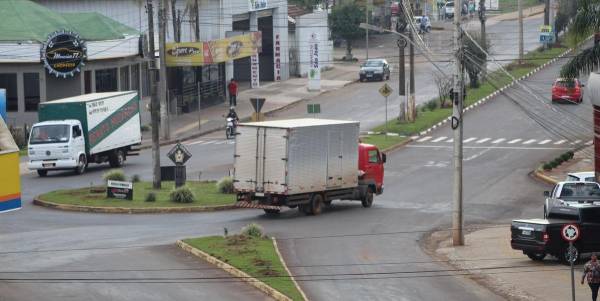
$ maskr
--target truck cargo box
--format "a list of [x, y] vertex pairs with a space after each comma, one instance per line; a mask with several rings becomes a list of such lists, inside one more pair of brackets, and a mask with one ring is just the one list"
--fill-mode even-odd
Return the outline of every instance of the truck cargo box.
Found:
[[239, 192], [250, 192], [289, 195], [357, 187], [358, 183], [358, 152], [359, 122], [319, 119], [292, 119], [285, 120], [249, 123], [240, 124], [237, 129], [234, 160], [234, 189]]

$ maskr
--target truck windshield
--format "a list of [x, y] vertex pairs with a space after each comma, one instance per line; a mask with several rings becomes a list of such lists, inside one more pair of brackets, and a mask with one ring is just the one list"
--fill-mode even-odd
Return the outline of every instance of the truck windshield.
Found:
[[38, 144], [64, 142], [68, 142], [70, 137], [69, 133], [70, 125], [42, 125], [33, 127], [29, 143], [32, 144]]
[[565, 183], [560, 194], [560, 197], [600, 197], [600, 189], [597, 184], [593, 183]]

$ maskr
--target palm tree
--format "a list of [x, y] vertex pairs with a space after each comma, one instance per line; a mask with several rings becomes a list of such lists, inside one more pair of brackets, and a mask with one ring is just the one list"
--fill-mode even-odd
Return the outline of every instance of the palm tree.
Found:
[[[578, 9], [573, 21], [569, 27], [569, 31], [575, 43], [579, 43], [593, 33], [600, 31], [600, 0], [578, 0]], [[593, 47], [585, 49], [576, 55], [566, 64], [561, 68], [561, 76], [568, 78], [575, 78], [582, 72], [589, 72], [596, 69], [600, 66], [600, 44], [595, 44]]]

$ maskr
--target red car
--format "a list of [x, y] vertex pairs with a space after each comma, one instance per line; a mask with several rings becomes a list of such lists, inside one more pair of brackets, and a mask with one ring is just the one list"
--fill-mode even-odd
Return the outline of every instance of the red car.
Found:
[[581, 103], [583, 100], [583, 89], [584, 85], [577, 79], [568, 79], [558, 78], [554, 83], [552, 87], [552, 102], [561, 101], [575, 103]]

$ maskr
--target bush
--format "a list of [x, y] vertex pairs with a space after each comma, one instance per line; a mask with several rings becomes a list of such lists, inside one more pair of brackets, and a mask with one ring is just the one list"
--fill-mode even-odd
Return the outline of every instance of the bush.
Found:
[[430, 111], [435, 111], [433, 110], [437, 109], [438, 103], [436, 99], [433, 99], [425, 103], [425, 107]]
[[233, 178], [228, 176], [221, 178], [217, 183], [217, 188], [219, 192], [226, 194], [230, 194], [234, 192], [233, 182]]
[[251, 223], [241, 229], [241, 234], [248, 237], [260, 238], [264, 236], [264, 231], [263, 227], [255, 223]]
[[546, 171], [550, 171], [553, 168], [551, 164], [552, 163], [546, 163], [543, 165], [543, 169]]
[[153, 192], [149, 192], [146, 196], [145, 198], [145, 202], [155, 202], [156, 200], [156, 194]]
[[131, 178], [131, 180], [130, 178], [131, 182], [135, 183], [140, 182], [140, 176], [138, 174], [134, 174]]
[[103, 178], [105, 182], [108, 182], [108, 180], [119, 181], [125, 181], [126, 179], [126, 177], [123, 170], [119, 169], [113, 169], [103, 174]]
[[554, 161], [556, 164], [556, 166], [558, 166], [562, 164], [563, 162], [562, 158], [560, 157], [558, 157], [554, 159]]
[[172, 190], [169, 196], [171, 201], [173, 202], [180, 203], [190, 203], [194, 202], [195, 198], [194, 194], [190, 188], [186, 186], [181, 186], [183, 187], [176, 188]]
[[563, 162], [565, 162], [571, 159], [570, 155], [567, 153], [565, 153], [561, 155], [560, 158], [561, 158]]
[[570, 159], [572, 159], [574, 156], [574, 152], [573, 151], [569, 151], [565, 154], [568, 154]]

